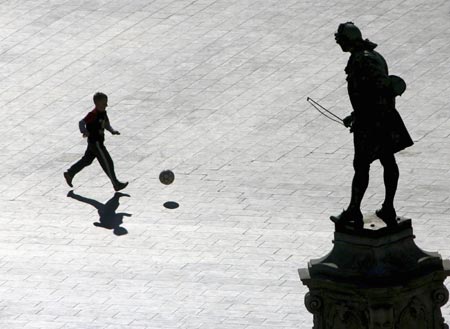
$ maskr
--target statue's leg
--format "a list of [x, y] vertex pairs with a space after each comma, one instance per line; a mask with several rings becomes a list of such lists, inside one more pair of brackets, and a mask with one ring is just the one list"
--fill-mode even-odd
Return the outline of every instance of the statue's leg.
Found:
[[356, 157], [353, 162], [354, 170], [354, 175], [352, 183], [351, 196], [350, 203], [348, 209], [352, 211], [360, 211], [361, 207], [361, 203], [369, 183], [369, 178], [370, 162], [364, 159], [360, 159]]
[[383, 205], [384, 208], [389, 209], [394, 209], [394, 199], [396, 192], [398, 184], [399, 176], [399, 170], [394, 154], [390, 154], [384, 156], [379, 159], [384, 169], [385, 199]]
[[353, 177], [352, 186], [352, 195], [347, 209], [340, 214], [336, 216], [330, 216], [330, 219], [337, 225], [349, 222], [353, 222], [355, 229], [362, 229], [364, 226], [363, 216], [361, 210], [361, 202], [363, 198], [367, 188], [369, 184], [369, 178], [370, 162], [364, 161], [356, 157], [353, 161], [353, 166], [355, 169], [355, 173]]
[[396, 163], [394, 154], [389, 154], [381, 157], [380, 161], [383, 166], [384, 170], [385, 197], [385, 199], [381, 208], [381, 209], [376, 210], [376, 215], [384, 221], [388, 227], [391, 226], [396, 226], [398, 225], [396, 212], [394, 206], [394, 199], [397, 188], [398, 181], [399, 177], [399, 172], [398, 167]]
[[364, 157], [355, 156], [353, 163], [354, 169], [355, 170], [353, 179], [352, 183], [351, 194], [351, 199], [348, 208], [338, 215], [330, 216], [330, 219], [337, 225], [348, 222], [354, 222], [355, 228], [362, 229], [364, 224], [363, 220], [363, 216], [361, 210], [361, 203], [369, 182], [369, 178], [370, 162], [366, 161]]

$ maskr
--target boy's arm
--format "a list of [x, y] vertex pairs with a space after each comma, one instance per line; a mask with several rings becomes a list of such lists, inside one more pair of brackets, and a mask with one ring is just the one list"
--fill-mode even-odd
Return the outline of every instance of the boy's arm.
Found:
[[86, 136], [88, 135], [88, 131], [86, 125], [86, 123], [84, 119], [83, 119], [79, 121], [79, 129], [81, 133], [82, 134], [84, 135], [82, 136]]
[[109, 131], [111, 134], [116, 135], [120, 135], [120, 132], [114, 129], [111, 125], [109, 119], [107, 119], [105, 125], [105, 129]]
[[79, 129], [83, 136], [84, 137], [85, 137], [89, 136], [89, 132], [87, 128], [87, 124], [92, 122], [95, 118], [95, 114], [94, 111], [90, 111], [82, 120], [79, 121]]

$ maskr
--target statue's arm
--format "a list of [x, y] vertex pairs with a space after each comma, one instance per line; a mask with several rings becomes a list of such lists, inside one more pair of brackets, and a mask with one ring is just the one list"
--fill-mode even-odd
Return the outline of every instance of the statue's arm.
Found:
[[373, 94], [371, 93], [382, 94], [388, 94], [390, 90], [390, 86], [391, 82], [385, 68], [383, 64], [375, 58], [372, 54], [368, 53], [364, 53], [359, 56], [355, 62], [356, 68], [355, 67], [357, 82], [360, 90], [364, 93]]

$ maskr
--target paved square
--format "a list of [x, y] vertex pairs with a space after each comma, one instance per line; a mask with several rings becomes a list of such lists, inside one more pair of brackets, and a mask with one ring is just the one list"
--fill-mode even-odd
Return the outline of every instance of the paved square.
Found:
[[[450, 3], [446, 1], [393, 0], [389, 1], [214, 0], [52, 1], [0, 1], [0, 117], [2, 125], [0, 179], [0, 328], [101, 329], [278, 329], [311, 328], [313, 319], [302, 304], [305, 292], [296, 270], [329, 251], [334, 227], [327, 217], [340, 211], [348, 202], [352, 172], [352, 139], [348, 131], [322, 117], [305, 103], [308, 95], [343, 116], [350, 112], [343, 71], [348, 55], [341, 52], [332, 35], [340, 22], [354, 21], [387, 59], [391, 73], [404, 77], [409, 88], [396, 104], [416, 144], [398, 155], [401, 175], [397, 201], [398, 214], [412, 217], [418, 246], [450, 258], [450, 142]], [[121, 136], [107, 136], [106, 144], [114, 160], [119, 179], [131, 181], [113, 212], [122, 223], [119, 232], [97, 227], [99, 212], [114, 195], [112, 186], [96, 162], [74, 178], [75, 188], [70, 198], [62, 173], [83, 154], [86, 142], [78, 132], [77, 122], [92, 108], [92, 94], [98, 90], [109, 95], [109, 118]], [[375, 211], [384, 196], [380, 164], [373, 164], [370, 185], [363, 205], [365, 213]], [[159, 171], [171, 168], [177, 176], [173, 186], [159, 184]], [[171, 210], [162, 207], [167, 200], [179, 203], [179, 208]], [[443, 308], [444, 316], [450, 321], [450, 307]]]

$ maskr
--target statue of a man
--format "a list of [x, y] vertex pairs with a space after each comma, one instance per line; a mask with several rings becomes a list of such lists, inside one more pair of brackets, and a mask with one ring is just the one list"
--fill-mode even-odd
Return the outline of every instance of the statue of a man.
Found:
[[407, 86], [399, 77], [389, 76], [386, 60], [374, 49], [377, 45], [367, 39], [363, 40], [360, 30], [351, 21], [339, 25], [335, 38], [343, 51], [352, 53], [345, 69], [347, 76], [349, 97], [354, 111], [344, 119], [344, 124], [352, 130], [354, 138], [354, 175], [352, 183], [351, 198], [348, 208], [338, 215], [329, 218], [338, 225], [349, 221], [358, 229], [362, 229], [364, 223], [361, 208], [361, 202], [368, 185], [370, 164], [379, 158], [384, 170], [385, 198], [381, 208], [375, 212], [388, 226], [397, 226], [396, 213], [394, 206], [394, 198], [399, 177], [399, 171], [394, 154], [399, 151], [414, 144], [400, 116], [395, 107], [395, 97], [401, 94]]

